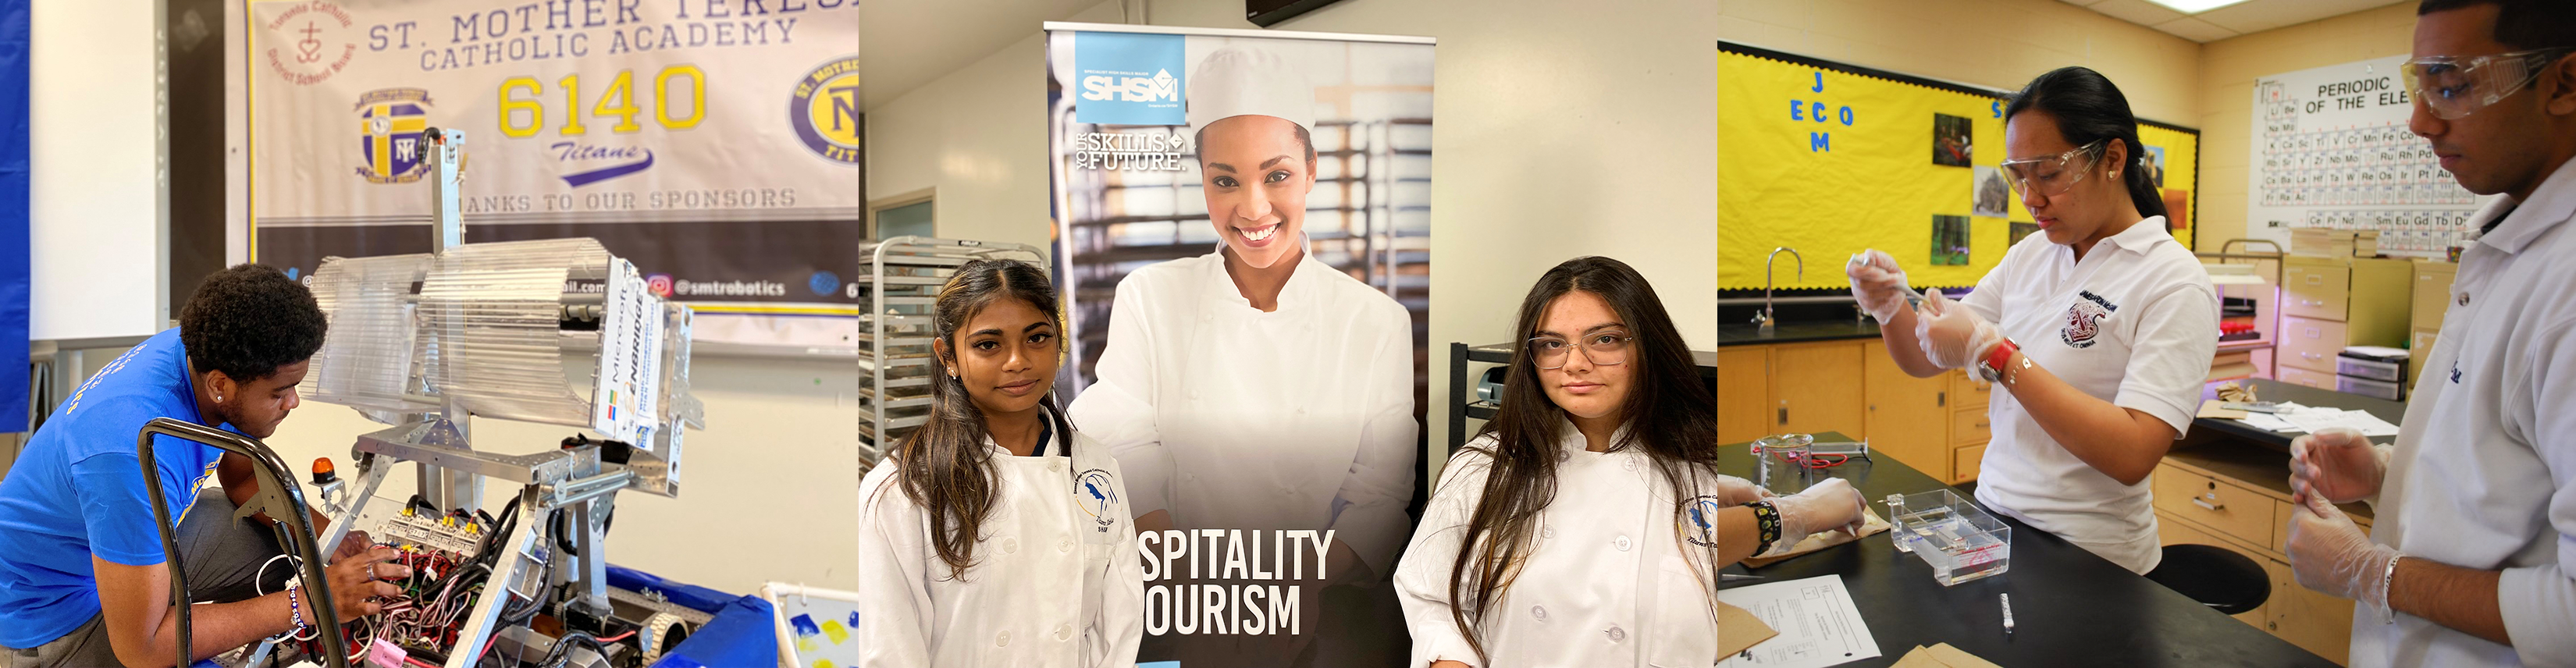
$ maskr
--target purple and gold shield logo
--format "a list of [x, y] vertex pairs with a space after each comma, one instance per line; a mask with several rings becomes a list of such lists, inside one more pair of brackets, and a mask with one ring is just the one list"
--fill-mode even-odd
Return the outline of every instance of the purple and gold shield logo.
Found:
[[413, 183], [424, 177], [425, 165], [419, 158], [423, 131], [428, 127], [429, 96], [423, 88], [395, 88], [367, 92], [355, 106], [361, 124], [361, 165], [355, 172], [372, 183], [385, 184]]

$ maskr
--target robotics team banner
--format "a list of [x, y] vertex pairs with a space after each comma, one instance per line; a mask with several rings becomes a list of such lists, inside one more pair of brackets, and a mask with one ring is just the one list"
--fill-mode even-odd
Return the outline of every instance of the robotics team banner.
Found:
[[1108, 445], [1124, 470], [1146, 560], [1142, 660], [1230, 666], [1396, 666], [1411, 646], [1389, 577], [1411, 531], [1406, 505], [1428, 485], [1419, 466], [1428, 296], [1434, 45], [1426, 38], [1048, 24], [1045, 66], [1057, 268], [1072, 316], [1073, 367], [1060, 385], [1076, 428]]
[[[1719, 282], [1721, 289], [1761, 289], [1765, 282], [1766, 254], [1780, 246], [1821, 258], [1824, 269], [1797, 281], [1786, 271], [1776, 277], [1782, 287], [1843, 289], [1847, 284], [1840, 270], [1842, 259], [1871, 246], [1894, 255], [1918, 287], [1970, 286], [1999, 262], [2008, 247], [2036, 227], [1997, 169], [2003, 158], [2006, 92], [1920, 78], [1720, 41], [1717, 72]], [[2164, 196], [2171, 235], [2190, 246], [2196, 201], [2197, 130], [2144, 122], [2138, 128]]]
[[431, 127], [465, 134], [461, 208], [468, 242], [590, 236], [639, 265], [657, 292], [683, 301], [849, 301], [851, 254], [861, 237], [858, 0], [250, 0], [248, 53], [253, 155], [254, 257], [292, 272], [311, 273], [323, 257], [426, 252], [433, 194], [415, 150]]

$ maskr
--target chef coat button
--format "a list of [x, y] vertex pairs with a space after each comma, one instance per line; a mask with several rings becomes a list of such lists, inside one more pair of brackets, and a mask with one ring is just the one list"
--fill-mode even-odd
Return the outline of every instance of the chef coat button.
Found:
[[2471, 302], [2470, 293], [2463, 292], [2458, 295], [2457, 303], [2460, 305], [2465, 306]]
[[1531, 613], [1536, 620], [1544, 622], [1547, 618], [1547, 613], [1543, 606], [1538, 606], [1534, 605], [1531, 609]]
[[1542, 527], [1541, 536], [1544, 539], [1554, 539], [1555, 533], [1552, 525]]
[[1049, 459], [1049, 470], [1055, 472], [1061, 472], [1064, 467], [1064, 461], [1061, 459]]
[[1617, 537], [1613, 542], [1616, 548], [1621, 551], [1628, 551], [1631, 547], [1631, 540], [1626, 536], [1622, 535]]
[[1072, 637], [1072, 627], [1068, 624], [1060, 624], [1055, 631], [1055, 638], [1060, 641], [1069, 641]]
[[1058, 545], [1059, 553], [1069, 553], [1073, 546], [1073, 542], [1069, 539], [1060, 539]]
[[1624, 630], [1616, 625], [1612, 625], [1604, 631], [1606, 636], [1612, 643], [1619, 643], [1624, 641], [1626, 634]]
[[1570, 453], [1562, 449], [1559, 449], [1556, 454], [1559, 462], [1564, 462], [1570, 460]]
[[1623, 463], [1624, 468], [1629, 471], [1633, 472], [1638, 470], [1639, 465], [1635, 459], [1631, 458]]
[[997, 646], [1007, 646], [1010, 641], [1010, 632], [1006, 629], [997, 634], [996, 642]]
[[1016, 553], [1018, 545], [1015, 538], [1005, 537], [1002, 542], [1002, 546], [1005, 553]]

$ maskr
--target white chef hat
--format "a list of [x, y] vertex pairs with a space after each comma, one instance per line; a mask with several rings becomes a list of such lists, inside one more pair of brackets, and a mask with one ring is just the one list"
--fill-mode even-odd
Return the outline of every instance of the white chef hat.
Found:
[[1293, 66], [1274, 53], [1244, 46], [1229, 46], [1207, 54], [1191, 72], [1187, 81], [1187, 121], [1193, 132], [1201, 131], [1215, 121], [1239, 115], [1263, 115], [1285, 119], [1311, 132], [1313, 127], [1314, 103], [1313, 88]]

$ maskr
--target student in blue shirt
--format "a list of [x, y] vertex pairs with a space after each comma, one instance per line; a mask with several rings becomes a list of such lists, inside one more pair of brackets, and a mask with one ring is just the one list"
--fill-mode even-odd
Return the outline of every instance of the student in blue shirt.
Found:
[[[176, 653], [176, 614], [163, 547], [145, 483], [160, 485], [178, 524], [178, 541], [193, 601], [211, 602], [193, 607], [192, 661], [305, 627], [329, 633], [337, 623], [378, 611], [366, 598], [400, 593], [388, 580], [409, 577], [407, 567], [382, 563], [396, 552], [374, 548], [364, 534], [352, 531], [327, 570], [339, 620], [317, 620], [300, 587], [281, 590], [293, 567], [281, 554], [264, 513], [242, 521], [233, 515], [258, 490], [249, 459], [181, 439], [158, 437], [154, 446], [158, 472], [147, 481], [134, 448], [143, 425], [155, 417], [172, 417], [264, 439], [300, 401], [295, 389], [324, 338], [325, 320], [309, 290], [266, 265], [242, 264], [207, 277], [181, 311], [179, 327], [154, 336], [110, 362], [59, 406], [30, 440], [0, 486], [0, 647], [0, 666], [171, 666]], [[210, 476], [220, 485], [197, 491]]]

